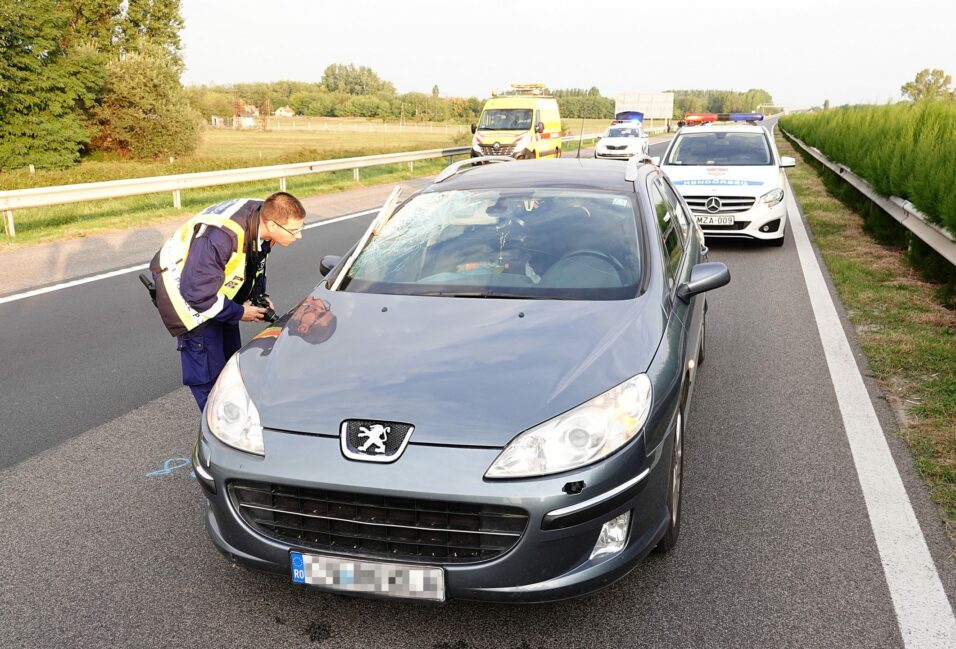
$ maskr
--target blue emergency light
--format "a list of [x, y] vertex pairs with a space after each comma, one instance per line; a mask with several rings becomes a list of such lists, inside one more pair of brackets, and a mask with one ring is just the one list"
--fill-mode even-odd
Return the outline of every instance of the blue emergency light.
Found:
[[624, 111], [616, 113], [615, 118], [612, 122], [612, 126], [614, 124], [625, 122], [636, 122], [643, 123], [644, 112], [634, 111]]

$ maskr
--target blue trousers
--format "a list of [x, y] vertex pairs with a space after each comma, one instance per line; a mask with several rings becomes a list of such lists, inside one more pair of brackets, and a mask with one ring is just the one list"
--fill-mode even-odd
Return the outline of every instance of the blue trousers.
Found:
[[199, 328], [177, 337], [177, 348], [181, 354], [183, 384], [190, 388], [202, 412], [210, 392], [227, 361], [241, 346], [241, 337], [238, 325], [225, 324], [211, 319]]

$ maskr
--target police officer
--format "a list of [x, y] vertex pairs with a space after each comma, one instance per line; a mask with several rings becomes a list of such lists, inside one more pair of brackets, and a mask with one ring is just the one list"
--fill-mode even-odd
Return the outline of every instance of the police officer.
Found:
[[208, 208], [188, 221], [163, 245], [150, 264], [156, 289], [156, 306], [169, 333], [177, 338], [177, 348], [181, 354], [183, 384], [189, 386], [201, 411], [219, 374], [227, 361], [241, 346], [239, 321], [262, 322], [266, 309], [252, 303], [265, 303], [274, 308], [266, 293], [266, 258], [273, 244], [288, 246], [300, 238], [306, 213], [299, 200], [286, 192], [277, 192], [264, 200], [240, 199], [225, 201]]

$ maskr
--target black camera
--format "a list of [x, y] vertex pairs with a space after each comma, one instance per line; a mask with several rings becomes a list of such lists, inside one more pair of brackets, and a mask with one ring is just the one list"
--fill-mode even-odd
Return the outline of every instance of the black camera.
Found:
[[267, 294], [261, 294], [254, 297], [250, 300], [252, 306], [260, 307], [266, 309], [263, 318], [266, 322], [275, 323], [279, 318], [275, 311], [270, 307]]

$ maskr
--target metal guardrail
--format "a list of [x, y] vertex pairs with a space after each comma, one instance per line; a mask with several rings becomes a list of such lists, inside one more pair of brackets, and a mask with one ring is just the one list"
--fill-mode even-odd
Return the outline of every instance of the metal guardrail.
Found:
[[[279, 179], [279, 191], [286, 190], [286, 178], [308, 174], [353, 169], [355, 180], [359, 180], [359, 168], [407, 162], [411, 170], [415, 161], [470, 154], [471, 146], [444, 148], [279, 165], [152, 177], [14, 190], [0, 191], [0, 212], [3, 212], [5, 229], [9, 236], [15, 237], [14, 210], [172, 191], [174, 208], [181, 209], [181, 190], [246, 182]], [[562, 137], [562, 143], [596, 138], [598, 133]]]
[[875, 191], [867, 181], [857, 176], [847, 167], [841, 164], [832, 162], [817, 149], [806, 144], [785, 130], [786, 136], [822, 164], [836, 173], [915, 235], [952, 264], [956, 265], [956, 241], [950, 233], [930, 221], [910, 201], [897, 197], [885, 197]]

